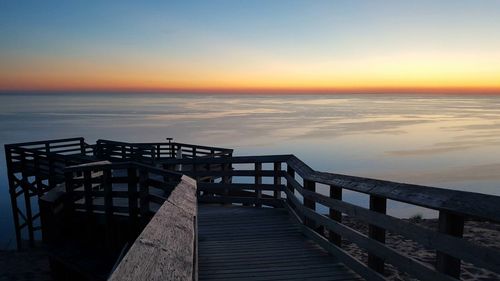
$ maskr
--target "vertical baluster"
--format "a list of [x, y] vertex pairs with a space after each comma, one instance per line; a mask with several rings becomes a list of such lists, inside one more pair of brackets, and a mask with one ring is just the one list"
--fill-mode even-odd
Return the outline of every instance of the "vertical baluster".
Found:
[[[370, 210], [380, 213], [386, 214], [386, 208], [387, 202], [386, 198], [381, 197], [373, 195], [370, 195]], [[384, 260], [372, 253], [368, 253], [368, 266], [376, 271], [380, 273], [384, 273]], [[385, 229], [369, 224], [369, 237], [382, 243], [385, 243]]]
[[84, 198], [85, 202], [86, 220], [85, 226], [86, 232], [86, 236], [90, 242], [93, 238], [92, 239], [93, 231], [93, 205], [92, 182], [92, 171], [88, 170], [83, 172], [83, 180]]
[[113, 212], [113, 208], [112, 185], [112, 172], [110, 168], [104, 168], [103, 173], [103, 179], [102, 181], [104, 193], [104, 200], [105, 222], [105, 234], [108, 250], [111, 250], [113, 247], [114, 235]]
[[[332, 185], [330, 185], [330, 197], [337, 200], [342, 200], [342, 188]], [[329, 233], [329, 241], [340, 247], [341, 245], [341, 236], [334, 232], [330, 230]], [[342, 220], [342, 213], [331, 208], [329, 210], [329, 217], [334, 220], [340, 223]]]
[[25, 217], [25, 222], [28, 228], [29, 242], [30, 247], [34, 247], [34, 232], [33, 221], [31, 201], [30, 188], [30, 184], [28, 180], [28, 176], [26, 171], [27, 169], [27, 156], [23, 150], [21, 153], [21, 186], [23, 190], [25, 202], [25, 206], [26, 214], [25, 212], [26, 219]]
[[86, 148], [85, 143], [83, 138], [80, 138], [79, 144], [80, 146], [80, 153], [83, 155], [87, 154], [86, 153]]
[[65, 205], [66, 210], [65, 210], [69, 217], [71, 217], [74, 210], [74, 199], [75, 201], [74, 194], [74, 184], [73, 179], [74, 173], [72, 172], [65, 172], [65, 192], [66, 190], [65, 202], [64, 207]]
[[281, 162], [275, 162], [274, 165], [274, 185], [276, 189], [275, 191], [274, 189], [274, 198], [277, 199], [281, 199]]
[[83, 172], [83, 176], [84, 184], [83, 182], [84, 191], [85, 205], [87, 216], [91, 216], [93, 211], [92, 208], [93, 202], [92, 189], [92, 185], [91, 181], [92, 179], [90, 170], [88, 170]]
[[138, 226], [138, 198], [137, 185], [138, 181], [136, 168], [127, 168], [128, 192], [128, 200], [129, 212], [130, 234], [130, 238], [134, 237]]
[[[462, 237], [464, 229], [464, 217], [459, 215], [454, 214], [441, 210], [439, 213], [439, 232], [458, 237]], [[458, 279], [460, 278], [461, 264], [461, 260], [444, 253], [437, 251], [437, 257], [436, 266], [437, 270]]]
[[[316, 202], [306, 197], [304, 197], [303, 202], [305, 207], [315, 211], [316, 209]], [[316, 191], [315, 181], [305, 180], [304, 178], [304, 189], [314, 192]], [[304, 224], [309, 227], [315, 229], [315, 222], [309, 218], [305, 218], [304, 220]]]
[[[229, 173], [230, 169], [230, 164], [228, 163], [224, 163], [223, 166], [224, 175], [222, 178], [222, 183], [226, 185], [227, 185], [230, 183], [229, 179], [229, 175], [226, 174]], [[231, 195], [230, 191], [228, 187], [225, 187], [224, 190], [224, 194], [223, 194], [226, 198]], [[229, 205], [232, 203], [226, 203], [228, 204], [223, 204], [225, 205]]]
[[12, 208], [16, 239], [17, 247], [18, 250], [21, 250], [22, 246], [21, 233], [20, 229], [19, 214], [17, 203], [17, 194], [18, 182], [14, 174], [13, 169], [13, 161], [12, 157], [14, 152], [12, 148], [5, 145], [6, 160], [7, 168], [9, 184], [9, 191], [11, 199], [11, 204]]
[[[294, 179], [295, 177], [295, 171], [291, 166], [287, 164], [287, 173], [290, 179]], [[291, 182], [291, 180], [287, 179], [287, 183], [286, 186], [290, 193], [293, 195], [295, 190]], [[292, 201], [290, 200], [288, 200], [288, 195], [287, 198], [287, 204], [293, 208], [295, 208], [296, 207]]]
[[[260, 201], [262, 198], [262, 188], [261, 190], [262, 178], [261, 174], [262, 168], [262, 163], [258, 162], [257, 162], [254, 164], [255, 168], [255, 182], [254, 180], [256, 187], [256, 195], [257, 201]], [[257, 207], [262, 207], [262, 204], [259, 202], [254, 205]]]
[[149, 212], [149, 202], [148, 195], [149, 195], [148, 182], [147, 184], [148, 178], [147, 171], [144, 169], [139, 169], [139, 189], [140, 211], [141, 219], [144, 223], [145, 222]]

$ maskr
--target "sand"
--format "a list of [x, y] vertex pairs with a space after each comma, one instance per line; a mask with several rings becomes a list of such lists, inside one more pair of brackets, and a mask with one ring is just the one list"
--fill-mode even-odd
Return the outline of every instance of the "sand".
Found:
[[[476, 244], [500, 250], [500, 225], [487, 222], [471, 221], [467, 221], [465, 225], [464, 234], [464, 238], [469, 240]], [[389, 232], [386, 236], [386, 243], [392, 248], [417, 260], [433, 267], [435, 262], [435, 250], [427, 249], [415, 242], [400, 235], [394, 234]], [[462, 262], [461, 275], [461, 280], [500, 280], [500, 274], [495, 273], [475, 266], [466, 262]], [[354, 256], [364, 262], [367, 262], [367, 253], [348, 241], [342, 240], [342, 247]], [[418, 280], [410, 277], [408, 274], [399, 271], [389, 264], [386, 266], [386, 276], [391, 280]], [[366, 224], [354, 220], [347, 217], [343, 217], [343, 222], [347, 225], [365, 234], [369, 232]], [[422, 219], [418, 220], [411, 220], [412, 223], [435, 230], [439, 221], [435, 219]]]

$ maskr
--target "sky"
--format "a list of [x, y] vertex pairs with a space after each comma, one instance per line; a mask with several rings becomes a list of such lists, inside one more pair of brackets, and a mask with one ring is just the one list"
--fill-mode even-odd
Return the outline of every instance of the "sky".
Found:
[[335, 1], [276, 1], [270, 0], [182, 1], [13, 1], [0, 0], [0, 91], [191, 91], [358, 92], [469, 92], [500, 93], [500, 0], [465, 1], [459, 0], [449, 1], [359, 1], [355, 0]]

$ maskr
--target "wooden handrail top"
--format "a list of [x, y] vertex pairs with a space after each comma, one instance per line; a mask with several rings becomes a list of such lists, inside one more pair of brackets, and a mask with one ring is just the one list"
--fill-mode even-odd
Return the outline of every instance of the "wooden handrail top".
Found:
[[292, 155], [267, 155], [263, 156], [234, 156], [223, 158], [208, 158], [204, 157], [196, 158], [170, 159], [164, 159], [160, 161], [163, 164], [242, 164], [263, 163], [286, 162]]
[[47, 152], [42, 150], [38, 148], [28, 148], [20, 146], [10, 145], [6, 145], [5, 148], [7, 150], [14, 150], [18, 153], [23, 152], [28, 152], [34, 154], [32, 155], [41, 156], [49, 156], [53, 159], [63, 160], [63, 161], [68, 159], [75, 155], [81, 153], [69, 154], [62, 154], [57, 151], [53, 151]]
[[367, 178], [339, 174], [320, 172], [315, 171], [306, 164], [293, 155], [287, 162], [303, 179], [312, 181], [323, 184], [330, 185], [354, 191], [377, 196], [402, 202], [437, 210], [444, 210], [449, 212], [471, 216], [477, 218], [500, 222], [500, 196], [490, 195], [472, 192], [453, 190], [441, 188], [410, 184]]
[[22, 146], [28, 146], [44, 144], [51, 143], [58, 143], [76, 141], [80, 141], [85, 139], [82, 137], [73, 137], [75, 138], [56, 139], [47, 140], [30, 142], [15, 143], [11, 144], [6, 144], [5, 146], [17, 147]]
[[183, 174], [174, 171], [166, 170], [158, 168], [148, 165], [137, 162], [130, 161], [124, 162], [97, 161], [97, 162], [86, 163], [82, 164], [65, 167], [65, 172], [86, 171], [90, 171], [100, 169], [118, 169], [137, 168], [141, 168], [153, 173], [160, 175], [164, 175], [166, 176], [178, 178], [180, 179], [183, 175]]
[[182, 176], [181, 180], [135, 241], [108, 280], [128, 280], [132, 281], [139, 280], [183, 280], [188, 281], [197, 280], [198, 267], [197, 262], [197, 201], [196, 194], [197, 190], [196, 181], [186, 176]]

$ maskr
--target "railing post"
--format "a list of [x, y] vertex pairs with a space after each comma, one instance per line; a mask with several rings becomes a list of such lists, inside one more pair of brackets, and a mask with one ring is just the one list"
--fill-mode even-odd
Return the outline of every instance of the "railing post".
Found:
[[[130, 232], [130, 238], [135, 237], [134, 232], [135, 234], [138, 227], [138, 200], [137, 202], [138, 197], [137, 186], [138, 182], [137, 175], [137, 168], [127, 168], [128, 190], [128, 200], [129, 210]], [[166, 182], [165, 177], [164, 180]]]
[[[462, 237], [464, 229], [464, 217], [459, 215], [454, 214], [441, 210], [439, 213], [439, 224], [438, 228], [439, 232], [458, 237]], [[449, 275], [453, 277], [458, 279], [460, 278], [461, 264], [461, 260], [444, 253], [437, 251], [436, 269], [441, 272]]]
[[[255, 162], [255, 185], [261, 185], [262, 183], [262, 178], [261, 174], [262, 168], [262, 163], [258, 162]], [[263, 199], [262, 198], [262, 190], [260, 186], [258, 187], [256, 187], [256, 196], [257, 200]], [[262, 205], [260, 202], [255, 204], [256, 207], [262, 207]]]
[[[304, 197], [303, 201], [305, 207], [310, 209], [314, 211], [316, 210], [316, 202], [306, 197]], [[314, 181], [306, 180], [304, 178], [304, 189], [308, 190], [309, 191], [315, 192], [316, 190], [315, 182]], [[312, 220], [306, 217], [305, 219], [304, 217], [304, 224], [309, 227], [313, 229], [315, 229], [315, 224], [314, 220]]]
[[86, 153], [86, 148], [85, 143], [83, 138], [81, 138], [80, 141], [80, 151], [82, 155], [85, 155]]
[[[287, 174], [291, 177], [289, 178], [294, 178], [295, 176], [295, 170], [289, 165], [287, 165]], [[287, 182], [286, 186], [290, 193], [294, 194], [294, 188], [291, 182], [287, 178]], [[287, 202], [291, 207], [295, 208], [295, 206], [292, 201], [287, 198]]]
[[[387, 202], [386, 198], [381, 197], [373, 195], [370, 195], [370, 210], [380, 213], [386, 214]], [[372, 253], [368, 253], [368, 266], [376, 271], [380, 273], [384, 273], [384, 260]], [[382, 243], [385, 243], [385, 229], [369, 224], [369, 237]]]
[[[222, 176], [222, 183], [227, 185], [228, 184], [230, 183], [229, 178], [230, 177], [226, 174]], [[224, 163], [223, 166], [223, 170], [225, 173], [228, 173], [230, 169], [230, 164], [228, 163]], [[226, 196], [226, 197], [231, 195], [228, 187], [225, 187], [224, 190], [223, 195]], [[231, 203], [227, 203], [223, 205], [231, 205]]]
[[75, 201], [74, 194], [74, 186], [73, 177], [74, 173], [72, 172], [65, 172], [65, 187], [66, 193], [64, 205], [65, 205], [66, 211], [67, 216], [70, 217], [73, 215], [74, 209], [74, 199]]
[[277, 199], [281, 199], [281, 190], [279, 189], [281, 185], [281, 162], [275, 162], [274, 165], [274, 184], [276, 189], [274, 192], [274, 198]]
[[11, 199], [11, 205], [13, 214], [13, 218], [15, 230], [17, 250], [21, 250], [22, 246], [21, 234], [19, 218], [19, 214], [17, 202], [17, 188], [19, 187], [17, 179], [14, 173], [12, 154], [13, 154], [13, 149], [7, 146], [5, 146], [6, 161], [8, 177], [9, 185], [9, 191]]
[[142, 168], [140, 169], [139, 170], [139, 190], [140, 210], [141, 220], [146, 221], [147, 216], [149, 212], [149, 207], [148, 192], [149, 194], [147, 179], [148, 181], [148, 175], [146, 170]]
[[[338, 200], [342, 200], [342, 188], [332, 185], [330, 185], [330, 198]], [[342, 240], [340, 235], [330, 230], [329, 233], [329, 241], [330, 241], [341, 248], [341, 240]], [[329, 211], [329, 217], [334, 220], [340, 223], [341, 223], [342, 219], [342, 213], [334, 209], [330, 208]]]
[[102, 181], [104, 193], [104, 200], [105, 222], [105, 229], [106, 245], [108, 245], [108, 250], [113, 249], [114, 233], [113, 214], [113, 206], [112, 183], [112, 172], [110, 168], [106, 167], [103, 170], [103, 179]]
[[21, 153], [21, 186], [24, 194], [25, 204], [25, 222], [28, 228], [29, 242], [30, 247], [34, 247], [34, 232], [33, 219], [31, 202], [30, 185], [28, 180], [28, 176], [26, 170], [27, 160], [27, 156], [23, 150]]

